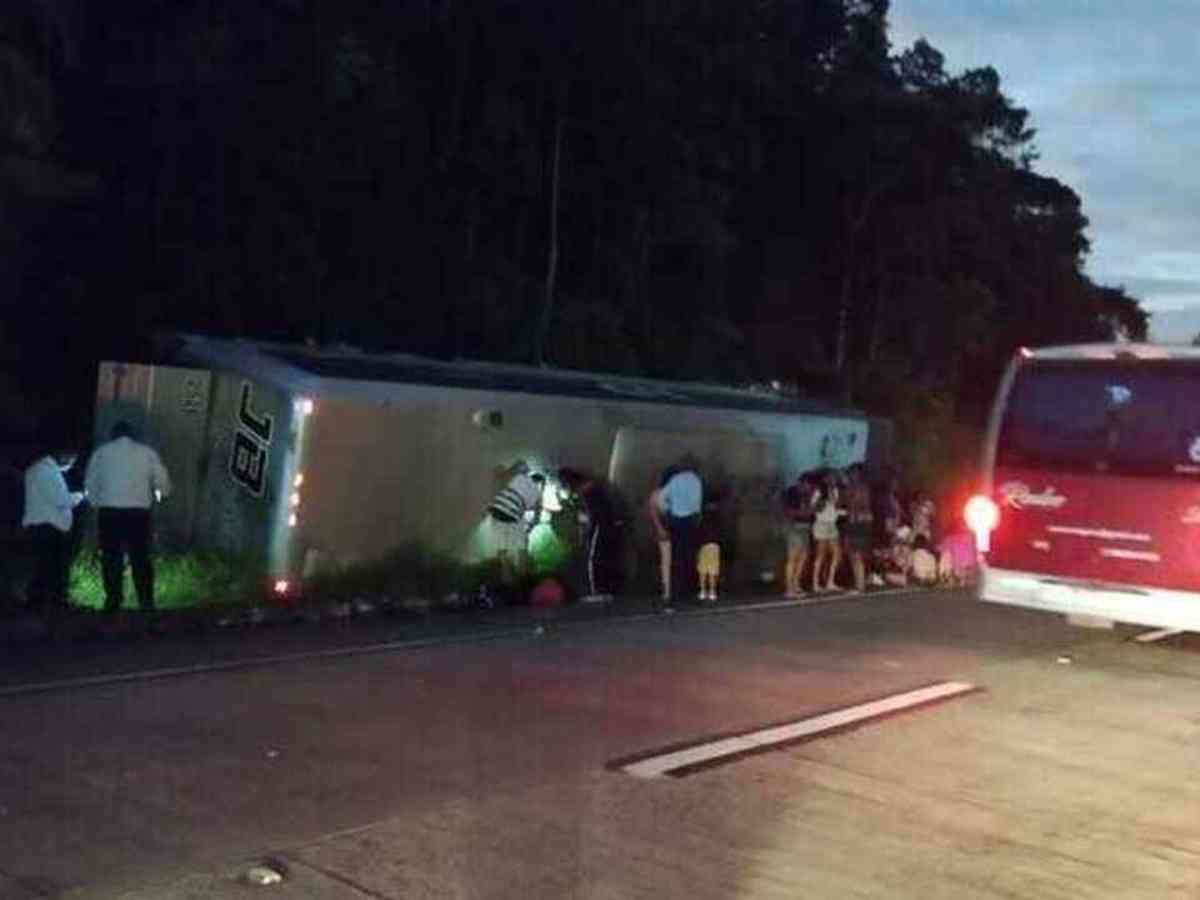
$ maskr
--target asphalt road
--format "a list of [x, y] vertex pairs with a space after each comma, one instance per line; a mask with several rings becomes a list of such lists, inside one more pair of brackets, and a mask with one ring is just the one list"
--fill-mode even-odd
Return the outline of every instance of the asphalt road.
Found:
[[[1200, 792], [1190, 779], [1200, 758], [1200, 652], [1186, 640], [1140, 645], [1125, 631], [1084, 631], [1045, 615], [978, 605], [963, 594], [933, 593], [706, 616], [643, 618], [460, 643], [311, 658], [165, 678], [133, 679], [0, 695], [0, 900], [46, 897], [202, 898], [264, 895], [292, 898], [553, 898], [1134, 897], [1194, 896], [1200, 888]], [[750, 754], [680, 777], [638, 778], [618, 766], [624, 760], [799, 720], [947, 680], [974, 685], [976, 692]], [[266, 888], [245, 883], [248, 867], [267, 859], [285, 878]]]

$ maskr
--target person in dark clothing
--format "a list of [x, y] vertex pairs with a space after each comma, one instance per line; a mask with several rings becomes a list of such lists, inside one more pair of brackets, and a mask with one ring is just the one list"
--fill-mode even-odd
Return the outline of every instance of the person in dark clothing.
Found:
[[559, 471], [559, 482], [579, 497], [583, 503], [589, 523], [585, 545], [588, 593], [579, 599], [583, 602], [609, 602], [621, 590], [621, 540], [623, 523], [618, 516], [611, 490], [604, 481], [573, 469], [565, 468]]

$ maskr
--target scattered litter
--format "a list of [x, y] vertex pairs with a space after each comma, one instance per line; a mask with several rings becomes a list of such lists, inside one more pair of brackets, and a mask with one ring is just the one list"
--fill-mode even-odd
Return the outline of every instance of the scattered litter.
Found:
[[271, 759], [279, 758], [280, 751], [276, 749], [270, 749], [266, 751], [266, 756]]
[[1056, 660], [1057, 663], [1063, 665], [1069, 665], [1073, 663], [1073, 657], [1069, 655], [1059, 655]]
[[265, 886], [279, 883], [283, 881], [283, 874], [274, 867], [266, 865], [257, 865], [250, 868], [245, 875], [246, 880], [251, 884], [261, 886]]
[[356, 615], [369, 615], [374, 612], [376, 608], [375, 604], [368, 600], [363, 598], [357, 598], [353, 603], [353, 610]]
[[534, 628], [533, 633], [536, 635], [540, 636], [545, 634], [545, 629], [543, 625], [539, 625]]

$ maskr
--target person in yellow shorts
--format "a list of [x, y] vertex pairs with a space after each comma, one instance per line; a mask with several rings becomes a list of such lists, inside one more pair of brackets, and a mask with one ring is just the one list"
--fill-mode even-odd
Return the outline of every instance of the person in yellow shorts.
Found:
[[704, 602], [715, 602], [718, 598], [717, 590], [721, 572], [721, 555], [719, 509], [716, 502], [708, 502], [704, 507], [698, 535], [699, 551], [697, 557], [697, 568], [699, 587], [699, 601]]
[[699, 599], [703, 601], [710, 601], [715, 602], [718, 598], [717, 591], [720, 575], [720, 544], [713, 542], [708, 542], [701, 546], [698, 556], [697, 565], [700, 587]]

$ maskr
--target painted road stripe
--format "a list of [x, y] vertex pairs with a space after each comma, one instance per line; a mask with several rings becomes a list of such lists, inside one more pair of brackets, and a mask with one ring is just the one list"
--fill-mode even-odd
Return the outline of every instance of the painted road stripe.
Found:
[[908, 710], [972, 693], [979, 689], [968, 682], [950, 681], [935, 684], [829, 712], [793, 722], [769, 727], [613, 763], [609, 765], [637, 778], [648, 779], [669, 775], [676, 777], [751, 754], [841, 731]]
[[1183, 630], [1167, 629], [1160, 629], [1155, 631], [1145, 632], [1134, 637], [1134, 641], [1141, 643], [1151, 643], [1183, 633]]

